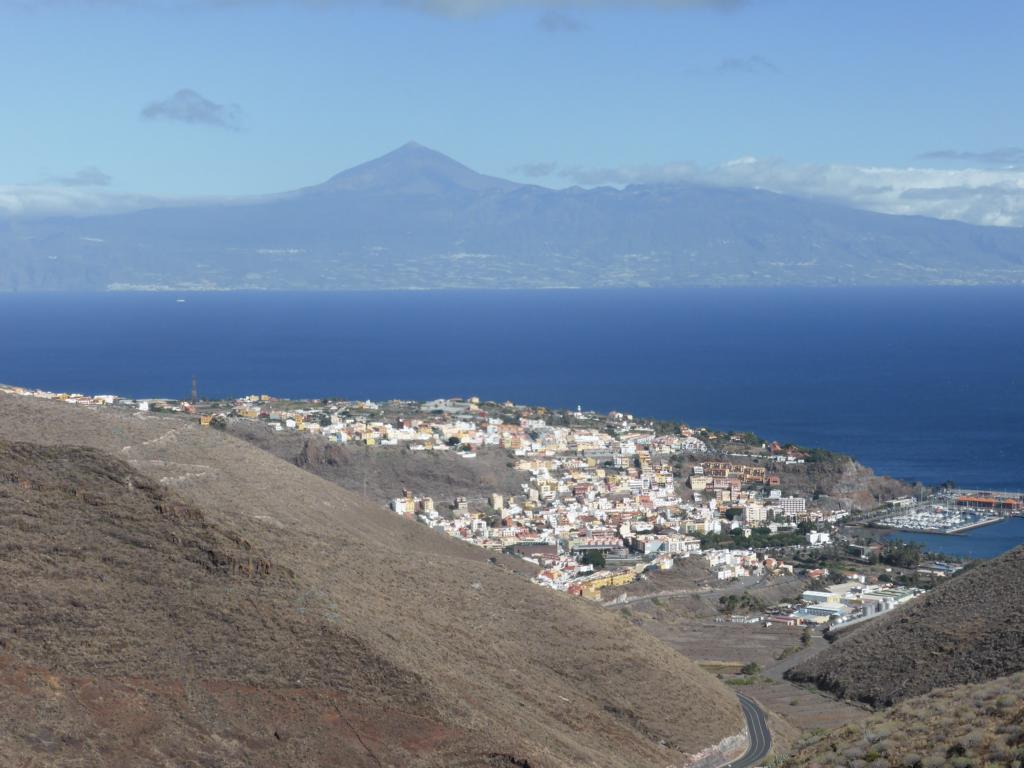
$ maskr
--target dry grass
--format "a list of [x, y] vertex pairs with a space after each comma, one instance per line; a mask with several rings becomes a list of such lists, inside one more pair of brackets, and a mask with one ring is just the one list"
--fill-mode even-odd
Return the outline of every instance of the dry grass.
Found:
[[275, 432], [264, 424], [243, 419], [230, 419], [227, 428], [229, 433], [238, 436], [271, 453], [359, 494], [365, 489], [367, 496], [383, 504], [407, 490], [421, 496], [432, 496], [440, 509], [455, 496], [481, 497], [493, 492], [509, 495], [522, 493], [521, 485], [528, 479], [528, 474], [515, 471], [509, 452], [493, 448], [479, 449], [475, 459], [463, 459], [451, 451], [436, 452], [432, 451], [413, 452], [402, 446], [387, 447], [332, 444], [320, 436], [291, 431]]
[[[117, 457], [141, 477], [160, 486], [187, 507], [201, 512], [204, 523], [239, 539], [290, 577], [279, 596], [232, 581], [227, 593], [235, 611], [259, 616], [279, 599], [304, 618], [296, 627], [328, 627], [360, 654], [344, 652], [342, 662], [361, 696], [356, 715], [377, 723], [368, 713], [388, 708], [388, 698], [366, 691], [358, 675], [387, 669], [378, 690], [392, 686], [387, 680], [413, 681], [403, 700], [423, 702], [410, 712], [411, 723], [425, 722], [423, 744], [408, 747], [424, 764], [479, 765], [491, 754], [508, 755], [534, 766], [662, 766], [684, 764], [687, 756], [742, 729], [736, 698], [718, 680], [613, 612], [533, 585], [516, 572], [518, 562], [443, 537], [230, 436], [178, 420], [0, 396], [0, 439], [27, 440], [49, 445], [87, 445]], [[159, 724], [174, 718], [189, 724], [184, 744], [198, 745], [204, 737], [233, 750], [280, 709], [275, 698], [289, 695], [268, 679], [244, 677], [247, 668], [280, 663], [297, 647], [285, 611], [268, 627], [244, 625], [236, 647], [245, 663], [217, 699], [231, 716], [232, 728], [203, 736], [204, 719], [190, 717], [170, 693], [150, 708], [132, 699]], [[347, 709], [325, 711], [318, 703], [296, 715], [281, 740], [292, 745], [337, 733], [322, 723], [333, 722]], [[300, 760], [298, 748], [273, 761], [253, 736], [253, 765], [360, 765], [330, 750]], [[120, 580], [164, 577], [164, 562], [156, 557], [149, 566], [103, 564], [110, 601], [118, 600]], [[174, 603], [125, 591], [121, 616], [126, 623], [168, 610]], [[25, 717], [25, 701], [41, 706], [43, 689], [27, 685], [17, 697], [0, 700], [0, 714]], [[108, 687], [141, 669], [118, 663], [116, 653], [97, 674], [95, 685]], [[184, 670], [210, 650], [208, 642], [191, 647], [171, 636], [170, 650]], [[17, 647], [4, 657], [31, 677], [25, 665], [45, 671], [59, 662], [55, 654], [23, 657]], [[316, 695], [343, 696], [343, 685], [328, 682]], [[325, 673], [313, 657], [300, 679]], [[151, 764], [137, 755], [137, 761], [93, 761], [99, 765]], [[253, 653], [244, 653], [249, 637], [263, 634]], [[318, 728], [303, 728], [312, 712], [319, 712]], [[122, 736], [131, 744], [145, 738], [134, 731]], [[142, 644], [140, 652], [163, 653], [162, 647]], [[40, 734], [24, 734], [20, 749], [33, 749], [27, 740]], [[4, 587], [24, 591], [28, 583], [15, 581]], [[216, 609], [201, 614], [218, 626]], [[244, 696], [236, 686], [252, 684], [253, 690]], [[180, 689], [188, 675], [167, 683]], [[107, 619], [96, 630], [114, 631]], [[197, 700], [186, 684], [185, 701]], [[217, 682], [201, 673], [204, 687]], [[144, 675], [142, 685], [158, 685]]]
[[975, 565], [912, 602], [839, 638], [829, 649], [790, 671], [791, 679], [813, 683], [840, 696], [881, 707], [941, 687], [987, 680], [1024, 670], [1024, 547], [1019, 547], [1002, 556]]
[[676, 618], [667, 623], [647, 619], [641, 626], [688, 657], [704, 662], [735, 663], [742, 665], [753, 661], [763, 668], [771, 667], [785, 650], [800, 645], [800, 629], [776, 624], [770, 627], [764, 627], [759, 624], [745, 624], [721, 623], [706, 619], [694, 619]]
[[818, 691], [804, 688], [785, 682], [763, 681], [743, 691], [755, 697], [767, 709], [775, 713], [789, 724], [799, 733], [807, 733], [834, 729], [847, 724], [860, 722], [868, 717], [870, 713], [866, 708], [856, 707]]
[[1024, 763], [1024, 672], [983, 683], [940, 689], [926, 695], [910, 699], [865, 721], [806, 739], [783, 764], [795, 768], [936, 768], [947, 766], [954, 768], [1020, 768]]

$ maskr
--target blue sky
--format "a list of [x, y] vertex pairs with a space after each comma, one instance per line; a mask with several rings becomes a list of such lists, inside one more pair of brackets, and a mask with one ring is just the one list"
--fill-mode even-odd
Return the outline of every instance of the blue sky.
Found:
[[[556, 186], [684, 178], [835, 197], [864, 207], [1007, 224], [1024, 224], [1024, 104], [1018, 95], [1024, 64], [1024, 2], [759, 0], [724, 2], [578, 0], [206, 0], [0, 0], [0, 45], [7, 67], [0, 84], [0, 207], [20, 196], [25, 208], [79, 204], [91, 195], [98, 207], [136, 195], [185, 197], [273, 192], [312, 184], [414, 138], [483, 172]], [[942, 199], [935, 189], [954, 189], [956, 199]]]

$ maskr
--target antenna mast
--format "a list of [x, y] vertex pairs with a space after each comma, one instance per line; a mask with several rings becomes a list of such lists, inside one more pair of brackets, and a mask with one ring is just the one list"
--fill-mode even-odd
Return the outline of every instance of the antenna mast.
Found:
[[197, 386], [197, 380], [195, 374], [193, 374], [192, 381], [191, 397], [191, 401], [192, 405], [196, 405], [198, 403]]

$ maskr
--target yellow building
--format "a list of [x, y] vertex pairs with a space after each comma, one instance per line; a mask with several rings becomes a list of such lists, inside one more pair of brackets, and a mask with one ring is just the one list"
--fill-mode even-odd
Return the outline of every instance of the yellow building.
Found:
[[705, 519], [702, 518], [697, 520], [689, 520], [685, 521], [685, 529], [686, 533], [691, 533], [706, 534], [710, 532], [712, 528], [712, 524]]
[[636, 582], [637, 575], [636, 571], [630, 569], [616, 572], [603, 571], [586, 580], [582, 587], [581, 595], [588, 599], [599, 600], [601, 589], [610, 586], [620, 586]]

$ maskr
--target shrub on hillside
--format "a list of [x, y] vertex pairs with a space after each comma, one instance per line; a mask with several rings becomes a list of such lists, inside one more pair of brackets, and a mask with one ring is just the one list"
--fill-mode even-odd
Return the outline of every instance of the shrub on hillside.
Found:
[[795, 768], [818, 766], [884, 768], [987, 768], [991, 767], [1024, 768], [1024, 676], [1023, 672], [986, 683], [941, 689], [907, 701], [873, 716], [862, 726], [846, 726], [824, 736], [817, 734], [805, 740], [783, 764]]

